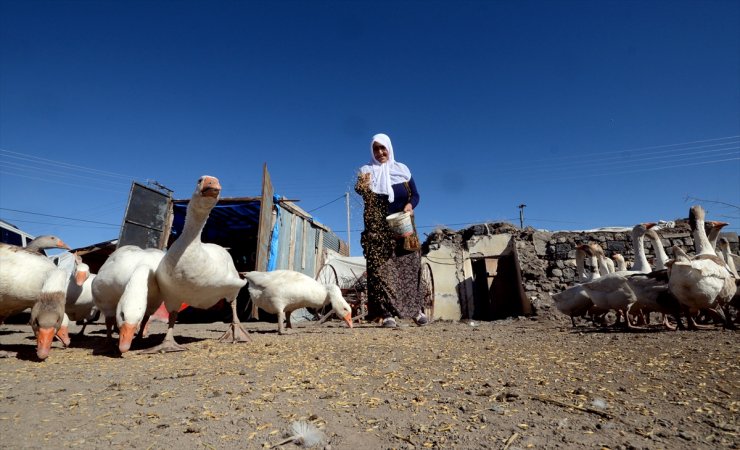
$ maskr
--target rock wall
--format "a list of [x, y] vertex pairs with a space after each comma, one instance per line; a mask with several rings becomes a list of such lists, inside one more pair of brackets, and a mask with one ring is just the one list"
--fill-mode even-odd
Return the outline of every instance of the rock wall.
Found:
[[[608, 258], [615, 253], [621, 253], [629, 264], [635, 258], [630, 231], [618, 231], [600, 230], [596, 231], [550, 232], [536, 230], [530, 227], [520, 229], [509, 223], [487, 223], [474, 225], [459, 231], [447, 229], [437, 230], [429, 235], [424, 243], [424, 251], [440, 246], [461, 247], [473, 236], [504, 233], [514, 237], [521, 272], [524, 291], [531, 302], [536, 315], [554, 314], [551, 295], [569, 287], [575, 283], [576, 270], [575, 249], [577, 245], [595, 242], [603, 247]], [[675, 221], [675, 226], [662, 228], [657, 231], [667, 256], [672, 257], [671, 246], [679, 245], [692, 255], [694, 243], [686, 220]], [[728, 239], [733, 253], [738, 254], [739, 243], [737, 233], [720, 233]], [[648, 260], [652, 261], [655, 255], [651, 241], [646, 238], [644, 244]]]

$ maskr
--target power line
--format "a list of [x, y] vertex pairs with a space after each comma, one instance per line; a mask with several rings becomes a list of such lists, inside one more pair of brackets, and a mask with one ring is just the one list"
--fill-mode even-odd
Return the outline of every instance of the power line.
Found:
[[[710, 142], [733, 140], [738, 140], [740, 136], [731, 136], [672, 144], [668, 144], [627, 149], [596, 152], [589, 152], [588, 154], [566, 155], [549, 158], [533, 159], [527, 160], [527, 164], [548, 163], [552, 161], [558, 161], [572, 159], [580, 159], [586, 157], [592, 160], [600, 155], [621, 154], [633, 152], [651, 153], [652, 149], [666, 149], [670, 147], [692, 146], [695, 144], [702, 144]], [[501, 164], [500, 167], [511, 165], [521, 165], [520, 161]], [[736, 144], [739, 142], [725, 142], [717, 145], [723, 145]], [[681, 149], [674, 149], [668, 151], [683, 150]], [[704, 147], [695, 147], [699, 149]], [[659, 153], [659, 151], [652, 153]]]
[[137, 177], [96, 169], [78, 165], [71, 164], [66, 162], [54, 160], [24, 153], [22, 153], [0, 148], [0, 153], [4, 153], [6, 157], [29, 161], [40, 162], [51, 164], [81, 171], [85, 171], [96, 174], [117, 178], [122, 178], [130, 180], [137, 178]]
[[548, 178], [548, 180], [553, 181], [564, 180], [581, 179], [587, 177], [602, 177], [621, 174], [639, 173], [642, 172], [656, 171], [673, 168], [694, 166], [719, 163], [740, 160], [740, 156], [736, 158], [731, 158], [691, 163], [670, 165], [624, 171], [617, 171], [605, 173], [585, 173], [581, 172], [577, 175], [572, 176]]
[[24, 178], [59, 184], [71, 186], [78, 188], [85, 189], [91, 189], [115, 193], [122, 193], [121, 190], [106, 189], [102, 187], [91, 185], [84, 185], [80, 183], [72, 183], [56, 180], [51, 180], [47, 178], [43, 178], [4, 171], [5, 170], [0, 169], [0, 174], [15, 176]]
[[103, 229], [120, 228], [120, 225], [93, 226], [78, 225], [72, 224], [65, 224], [55, 223], [36, 221], [32, 221], [20, 219], [10, 219], [6, 222], [14, 223], [18, 223], [37, 224], [53, 226], [68, 227], [76, 227], [88, 229], [91, 228], [99, 229]]
[[677, 153], [655, 156], [634, 157], [626, 158], [622, 156], [598, 159], [590, 159], [576, 162], [562, 163], [554, 163], [546, 166], [533, 168], [529, 167], [525, 168], [527, 172], [535, 172], [550, 171], [565, 167], [570, 170], [574, 170], [582, 166], [597, 166], [601, 168], [605, 166], [616, 165], [644, 164], [649, 161], [652, 164], [660, 164], [677, 160], [706, 157], [708, 153], [715, 153], [724, 152], [714, 156], [724, 156], [732, 154], [739, 154], [735, 150], [740, 149], [740, 145], [734, 147], [730, 147], [700, 151], [695, 151], [691, 149], [681, 149], [689, 151], [686, 153]]
[[329, 205], [341, 199], [345, 198], [345, 196], [343, 193], [341, 196], [335, 199], [316, 208], [312, 209], [306, 212], [310, 213], [317, 210]]
[[0, 210], [10, 211], [14, 212], [47, 217], [62, 219], [80, 222], [90, 223], [120, 227], [120, 224], [113, 224], [101, 222], [82, 219], [53, 215], [33, 212], [0, 207]]

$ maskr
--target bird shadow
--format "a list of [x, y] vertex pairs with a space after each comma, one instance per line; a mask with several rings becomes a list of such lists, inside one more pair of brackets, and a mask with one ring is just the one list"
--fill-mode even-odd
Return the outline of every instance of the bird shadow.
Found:
[[[36, 353], [36, 345], [12, 344], [8, 344], [6, 345], [0, 345], [0, 352], [7, 352], [13, 354], [12, 356], [5, 356], [8, 358], [15, 358], [19, 360], [29, 361], [34, 362], [43, 362], [43, 360], [39, 359]], [[64, 350], [60, 349], [53, 348], [52, 352], [59, 350]]]
[[0, 336], [16, 334], [20, 333], [24, 333], [24, 331], [18, 330], [6, 329], [8, 330], [0, 330]]
[[629, 329], [622, 327], [607, 326], [609, 327], [605, 327], [582, 329], [575, 329], [571, 330], [571, 334], [578, 334], [582, 333], [593, 334], [633, 334], [656, 333], [661, 333], [669, 330], [662, 328], [653, 327], [647, 328], [637, 328]]

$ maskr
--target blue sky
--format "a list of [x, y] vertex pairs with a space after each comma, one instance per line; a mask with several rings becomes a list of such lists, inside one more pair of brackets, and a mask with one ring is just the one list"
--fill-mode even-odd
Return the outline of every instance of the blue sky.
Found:
[[[470, 223], [505, 220], [518, 224], [518, 205], [525, 203], [525, 225], [552, 230], [619, 226], [685, 217], [691, 203], [703, 203], [710, 218], [731, 222], [730, 231], [740, 231], [740, 1], [135, 1], [0, 1], [0, 217], [34, 234], [57, 234], [75, 248], [117, 237], [132, 180], [155, 180], [174, 190], [176, 198], [189, 198], [199, 175], [210, 174], [221, 179], [224, 196], [259, 196], [262, 164], [267, 162], [277, 193], [293, 199], [344, 238], [347, 230], [345, 203], [341, 196], [352, 189], [357, 168], [369, 160], [371, 135], [383, 131], [391, 136], [397, 159], [410, 166], [422, 196], [416, 219], [422, 234], [442, 225], [458, 230]], [[361, 204], [354, 192], [351, 202], [352, 255], [360, 255]]]

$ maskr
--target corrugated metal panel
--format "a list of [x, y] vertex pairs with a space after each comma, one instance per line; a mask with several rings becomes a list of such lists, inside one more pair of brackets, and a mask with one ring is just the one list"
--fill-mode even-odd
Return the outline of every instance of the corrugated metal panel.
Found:
[[269, 245], [271, 240], [272, 226], [272, 214], [274, 190], [271, 181], [266, 162], [263, 167], [262, 193], [257, 245], [256, 270], [261, 271], [266, 271], [269, 257]]
[[304, 256], [304, 267], [302, 272], [313, 278], [317, 274], [316, 265], [316, 229], [310, 224], [306, 223], [310, 226], [307, 226], [305, 235], [304, 236], [305, 247]]
[[335, 234], [328, 232], [324, 232], [323, 239], [323, 243], [324, 247], [338, 252], [340, 251], [340, 243], [338, 238]]
[[280, 224], [278, 257], [275, 269], [288, 269], [289, 267], [291, 230], [293, 218], [293, 214], [282, 208], [279, 216]]
[[302, 271], [301, 264], [302, 259], [303, 237], [303, 232], [304, 228], [303, 226], [304, 220], [300, 217], [296, 216], [294, 224], [295, 230], [295, 235], [293, 253], [293, 261], [292, 269], [296, 271]]

